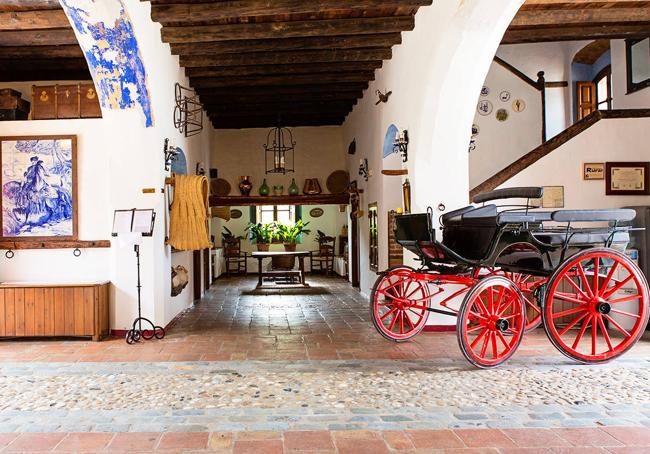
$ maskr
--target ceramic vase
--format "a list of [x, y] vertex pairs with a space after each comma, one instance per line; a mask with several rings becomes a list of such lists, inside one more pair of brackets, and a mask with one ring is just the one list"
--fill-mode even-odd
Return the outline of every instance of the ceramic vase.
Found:
[[240, 179], [239, 188], [242, 196], [249, 196], [253, 186], [251, 181], [250, 180], [250, 176], [241, 176]]
[[292, 178], [291, 184], [288, 189], [288, 194], [292, 196], [298, 195], [299, 193], [299, 188], [297, 185], [295, 181], [295, 178]]
[[262, 184], [259, 189], [259, 195], [262, 196], [268, 196], [270, 192], [270, 189], [266, 182], [266, 179], [264, 179]]
[[282, 186], [284, 185], [274, 185], [273, 188], [273, 193], [275, 196], [279, 196], [283, 194], [284, 187]]

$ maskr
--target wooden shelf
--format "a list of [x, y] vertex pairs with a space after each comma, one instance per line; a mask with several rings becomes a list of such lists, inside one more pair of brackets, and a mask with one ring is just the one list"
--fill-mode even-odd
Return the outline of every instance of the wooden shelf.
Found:
[[73, 249], [77, 248], [81, 249], [96, 248], [109, 248], [112, 243], [108, 240], [82, 241], [58, 241], [54, 240], [28, 241], [18, 241], [0, 240], [0, 250], [13, 250], [36, 249]]
[[294, 196], [287, 195], [275, 196], [210, 196], [210, 207], [225, 206], [246, 206], [269, 205], [344, 205], [349, 203], [349, 193], [341, 194], [296, 195]]

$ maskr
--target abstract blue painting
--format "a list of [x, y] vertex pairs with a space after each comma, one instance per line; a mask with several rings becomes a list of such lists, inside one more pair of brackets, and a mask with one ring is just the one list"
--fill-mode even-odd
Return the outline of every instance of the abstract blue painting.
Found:
[[153, 118], [149, 93], [147, 86], [146, 73], [131, 21], [120, 0], [104, 0], [97, 2], [86, 0], [61, 0], [61, 4], [75, 30], [80, 45], [83, 50], [104, 108], [113, 109], [129, 109], [138, 104], [144, 114], [147, 128], [153, 125]]
[[397, 127], [392, 123], [387, 129], [385, 136], [383, 147], [382, 155], [383, 159], [387, 157], [395, 151], [394, 146], [396, 135], [399, 131]]
[[0, 179], [2, 191], [1, 203], [2, 211], [2, 236], [6, 238], [25, 239], [45, 238], [76, 239], [75, 198], [76, 136], [54, 137], [40, 137], [0, 138], [0, 161], [2, 173]]

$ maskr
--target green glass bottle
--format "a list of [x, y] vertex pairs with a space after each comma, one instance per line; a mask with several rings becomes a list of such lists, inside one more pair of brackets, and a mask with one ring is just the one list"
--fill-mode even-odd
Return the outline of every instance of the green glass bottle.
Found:
[[292, 178], [292, 180], [291, 184], [288, 189], [288, 194], [293, 196], [298, 195], [300, 190], [295, 181], [295, 178]]
[[270, 189], [266, 182], [266, 179], [264, 179], [262, 184], [259, 188], [259, 195], [262, 196], [268, 196], [270, 192]]

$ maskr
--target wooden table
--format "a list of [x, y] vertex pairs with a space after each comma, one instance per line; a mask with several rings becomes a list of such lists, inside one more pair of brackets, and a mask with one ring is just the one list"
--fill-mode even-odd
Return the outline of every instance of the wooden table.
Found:
[[[305, 270], [304, 261], [305, 257], [309, 256], [309, 251], [256, 251], [251, 254], [252, 257], [258, 260], [258, 281], [257, 288], [261, 288], [263, 285], [263, 278], [269, 276], [278, 276], [299, 275], [301, 285], [306, 287], [309, 285], [305, 283]], [[299, 264], [299, 270], [287, 270], [267, 271], [263, 271], [262, 263], [264, 258], [282, 257], [280, 256], [290, 256], [298, 258]]]

